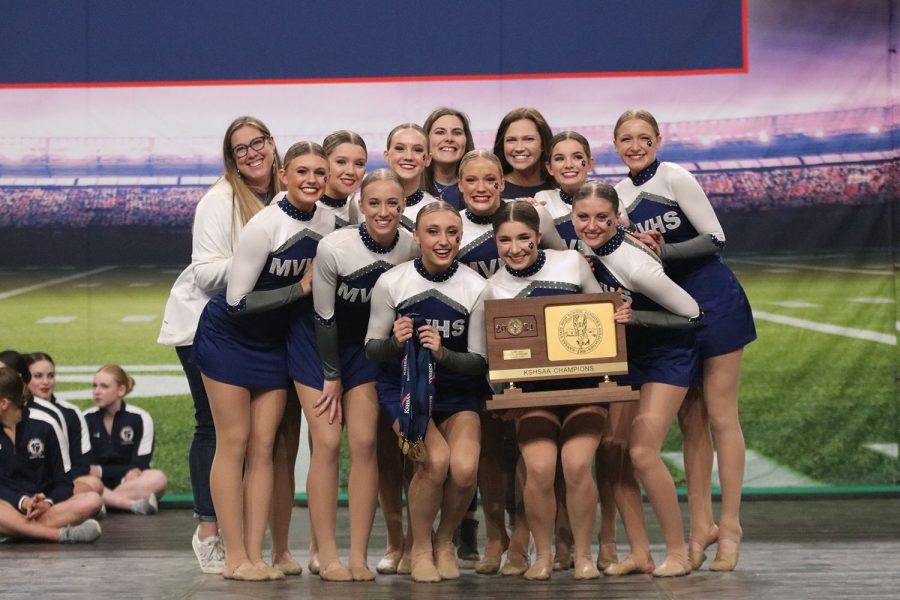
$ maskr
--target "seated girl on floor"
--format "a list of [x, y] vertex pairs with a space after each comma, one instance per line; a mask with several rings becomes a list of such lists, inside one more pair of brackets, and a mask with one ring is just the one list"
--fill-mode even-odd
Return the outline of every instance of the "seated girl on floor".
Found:
[[134, 388], [134, 379], [126, 374], [120, 366], [110, 364], [102, 367], [95, 373], [93, 381], [93, 396], [96, 406], [85, 411], [84, 416], [87, 423], [96, 462], [91, 465], [91, 473], [101, 478], [104, 486], [102, 497], [106, 506], [139, 514], [154, 514], [158, 511], [157, 499], [166, 490], [167, 480], [162, 471], [150, 468], [154, 442], [154, 427], [152, 418], [146, 410], [124, 403], [124, 398]]
[[25, 382], [14, 369], [2, 366], [0, 370], [0, 538], [21, 538], [68, 543], [85, 543], [95, 541], [102, 532], [97, 521], [87, 518], [101, 510], [102, 500], [96, 492], [86, 492], [72, 496], [73, 485], [67, 473], [68, 458], [62, 455], [61, 446], [64, 442], [49, 416], [36, 410], [33, 414], [25, 404]]

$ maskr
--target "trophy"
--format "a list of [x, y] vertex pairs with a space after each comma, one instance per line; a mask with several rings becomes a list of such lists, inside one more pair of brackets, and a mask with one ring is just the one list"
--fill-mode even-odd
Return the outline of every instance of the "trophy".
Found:
[[[628, 373], [624, 325], [615, 323], [613, 315], [621, 300], [617, 293], [597, 293], [544, 296], [521, 299], [489, 300], [485, 302], [489, 379], [492, 384], [503, 384], [502, 393], [496, 394], [485, 403], [488, 410], [543, 406], [586, 404], [637, 400], [640, 393], [629, 386], [619, 385], [609, 379], [610, 375]], [[596, 388], [565, 389], [550, 391], [524, 392], [516, 383], [602, 376], [603, 380]]]

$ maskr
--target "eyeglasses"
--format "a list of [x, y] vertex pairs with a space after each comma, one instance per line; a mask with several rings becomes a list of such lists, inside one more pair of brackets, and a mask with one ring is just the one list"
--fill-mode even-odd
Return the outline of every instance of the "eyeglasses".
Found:
[[232, 147], [232, 152], [236, 158], [242, 158], [247, 155], [250, 149], [252, 149], [257, 152], [261, 151], [264, 148], [265, 144], [269, 137], [264, 135], [255, 138], [250, 141], [249, 144], [242, 144]]

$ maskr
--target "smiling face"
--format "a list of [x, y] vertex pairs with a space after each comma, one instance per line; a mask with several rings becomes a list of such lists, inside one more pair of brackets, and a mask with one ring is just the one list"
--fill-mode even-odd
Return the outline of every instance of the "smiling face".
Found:
[[531, 266], [538, 259], [538, 248], [541, 237], [540, 233], [536, 231], [521, 221], [507, 221], [500, 226], [495, 235], [499, 256], [511, 269], [521, 270]]
[[329, 177], [326, 188], [326, 194], [332, 198], [341, 199], [346, 198], [357, 189], [365, 174], [367, 159], [367, 153], [365, 149], [358, 145], [350, 143], [341, 143], [329, 155], [328, 161], [329, 165]]
[[617, 230], [617, 220], [618, 216], [613, 205], [608, 199], [591, 196], [577, 201], [573, 208], [572, 221], [577, 236], [593, 249], [599, 248], [613, 237]]
[[328, 174], [328, 164], [327, 160], [315, 154], [304, 154], [294, 158], [279, 172], [279, 176], [287, 191], [287, 198], [293, 205], [305, 211], [310, 211], [317, 201], [324, 193], [326, 181]]
[[100, 371], [94, 374], [92, 392], [96, 406], [101, 409], [114, 408], [118, 409], [117, 403], [121, 403], [122, 398], [126, 395], [126, 387], [116, 382], [115, 378], [111, 374], [104, 371]]
[[506, 160], [514, 171], [527, 171], [533, 169], [541, 159], [541, 137], [536, 125], [529, 119], [522, 119], [511, 122], [504, 135], [503, 147]]
[[[275, 148], [273, 138], [267, 137], [258, 129], [250, 125], [243, 125], [232, 133], [230, 141], [233, 159], [242, 178], [249, 187], [261, 190], [268, 188], [272, 177], [272, 168], [275, 158]], [[263, 140], [261, 148], [256, 150], [251, 145], [259, 145], [259, 139]]]
[[384, 159], [403, 181], [410, 182], [419, 182], [424, 168], [430, 164], [431, 158], [428, 152], [428, 142], [420, 132], [413, 129], [402, 129], [395, 132], [388, 148], [384, 153]]
[[501, 201], [501, 193], [504, 188], [504, 180], [499, 166], [490, 160], [482, 158], [476, 158], [464, 164], [460, 175], [459, 188], [467, 207], [475, 214], [481, 216], [491, 215], [499, 208]]
[[615, 134], [614, 144], [616, 151], [633, 176], [637, 174], [655, 161], [657, 152], [662, 140], [661, 136], [657, 135], [650, 123], [642, 119], [635, 118], [626, 121], [620, 125]]
[[366, 228], [371, 236], [377, 241], [385, 245], [393, 240], [399, 225], [402, 213], [405, 207], [405, 199], [402, 188], [396, 181], [382, 180], [367, 184], [360, 202], [360, 210], [364, 217]]
[[574, 193], [586, 180], [594, 165], [594, 157], [575, 139], [566, 139], [557, 143], [552, 149], [550, 159], [547, 163], [547, 170], [561, 188], [569, 194]]
[[56, 380], [55, 367], [52, 362], [45, 360], [38, 360], [31, 364], [29, 368], [31, 379], [28, 384], [28, 388], [34, 396], [44, 399], [50, 399], [54, 392]]
[[463, 120], [454, 115], [444, 115], [437, 119], [433, 124], [429, 133], [429, 148], [432, 158], [435, 163], [455, 165], [462, 157], [465, 152], [466, 144], [466, 138]]
[[440, 273], [449, 268], [458, 253], [461, 238], [462, 226], [459, 216], [448, 210], [436, 210], [425, 214], [419, 214], [418, 222], [413, 232], [414, 239], [421, 249], [423, 264], [430, 273]]

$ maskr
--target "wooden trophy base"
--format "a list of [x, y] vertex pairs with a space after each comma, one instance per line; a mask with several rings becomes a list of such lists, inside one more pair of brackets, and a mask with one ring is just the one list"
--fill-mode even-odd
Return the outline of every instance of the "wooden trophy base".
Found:
[[590, 388], [549, 391], [523, 392], [521, 388], [513, 387], [504, 389], [503, 393], [493, 395], [485, 404], [486, 409], [491, 410], [588, 404], [612, 402], [633, 401], [639, 399], [641, 393], [628, 386], [622, 386], [610, 381], [599, 383], [598, 388]]

